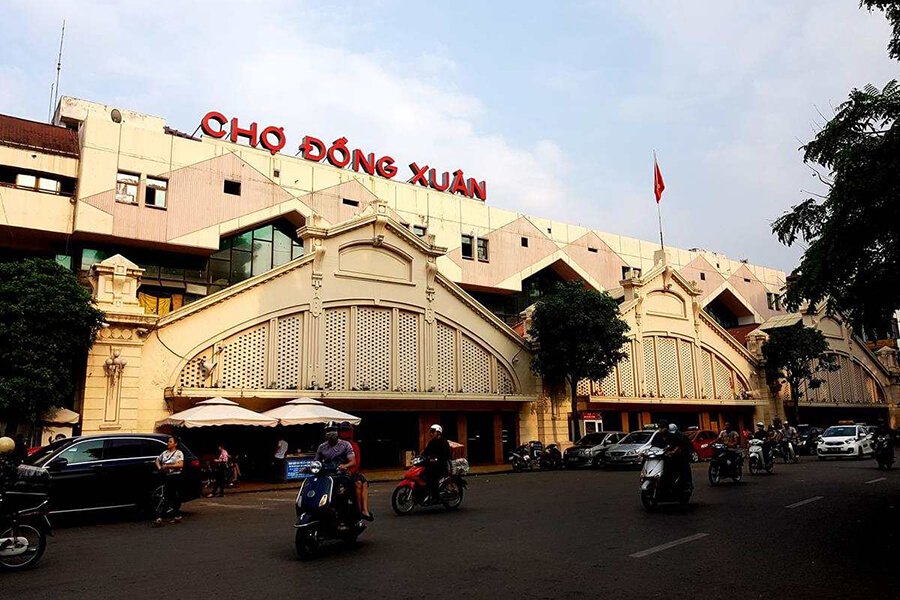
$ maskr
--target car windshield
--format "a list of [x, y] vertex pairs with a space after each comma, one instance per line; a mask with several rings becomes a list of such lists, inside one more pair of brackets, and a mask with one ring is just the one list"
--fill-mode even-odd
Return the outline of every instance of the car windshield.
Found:
[[635, 432], [630, 434], [618, 443], [625, 445], [628, 444], [643, 444], [649, 441], [653, 434], [653, 432], [641, 431], [643, 432]]
[[583, 436], [578, 442], [578, 445], [582, 445], [593, 446], [601, 444], [606, 436], [606, 433], [594, 433]]
[[855, 436], [857, 431], [856, 432], [856, 427], [850, 426], [837, 426], [833, 427], [829, 427], [822, 436], [825, 437], [842, 437]]
[[697, 430], [686, 431], [685, 435], [689, 440], [693, 441], [699, 433], [699, 431]]
[[39, 449], [29, 456], [23, 461], [26, 465], [38, 467], [43, 466], [47, 459], [65, 444], [71, 441], [70, 439], [64, 439], [52, 443]]

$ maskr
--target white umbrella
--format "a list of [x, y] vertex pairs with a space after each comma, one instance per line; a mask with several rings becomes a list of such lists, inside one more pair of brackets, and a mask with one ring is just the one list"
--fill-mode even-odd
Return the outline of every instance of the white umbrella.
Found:
[[263, 415], [277, 419], [281, 425], [300, 425], [320, 423], [326, 423], [330, 421], [349, 422], [354, 425], [358, 425], [362, 420], [352, 415], [327, 407], [321, 402], [310, 398], [305, 397], [292, 400], [279, 407], [266, 411]]
[[223, 425], [242, 425], [265, 426], [269, 427], [277, 425], [279, 421], [275, 419], [242, 407], [232, 401], [219, 397], [200, 402], [190, 408], [172, 415], [156, 423], [157, 427], [168, 425], [188, 428]]
[[43, 423], [52, 424], [67, 424], [65, 425], [77, 424], [79, 420], [79, 414], [71, 410], [64, 408], [57, 408], [49, 411], [45, 414], [42, 420]]

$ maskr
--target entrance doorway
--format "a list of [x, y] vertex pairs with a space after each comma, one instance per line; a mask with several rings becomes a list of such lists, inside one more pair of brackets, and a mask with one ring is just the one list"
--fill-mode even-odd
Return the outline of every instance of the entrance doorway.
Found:
[[464, 414], [467, 420], [467, 433], [468, 459], [472, 464], [486, 464], [495, 462], [494, 449], [494, 435], [493, 428], [494, 412], [468, 412]]

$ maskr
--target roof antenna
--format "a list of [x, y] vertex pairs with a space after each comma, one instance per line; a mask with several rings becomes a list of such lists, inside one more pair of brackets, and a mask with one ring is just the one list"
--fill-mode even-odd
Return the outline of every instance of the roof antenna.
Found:
[[65, 20], [63, 20], [60, 42], [60, 46], [57, 65], [56, 80], [53, 90], [53, 102], [51, 106], [51, 111], [56, 108], [59, 92], [59, 82], [61, 67], [61, 61], [65, 29]]
[[49, 98], [48, 115], [48, 123], [52, 123], [53, 106], [54, 92], [55, 86], [51, 82]]

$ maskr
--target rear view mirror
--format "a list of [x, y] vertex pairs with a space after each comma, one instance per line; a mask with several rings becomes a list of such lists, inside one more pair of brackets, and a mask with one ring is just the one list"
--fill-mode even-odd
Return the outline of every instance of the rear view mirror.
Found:
[[59, 471], [66, 467], [68, 463], [67, 459], [62, 457], [58, 457], [51, 461], [48, 465], [48, 471]]

